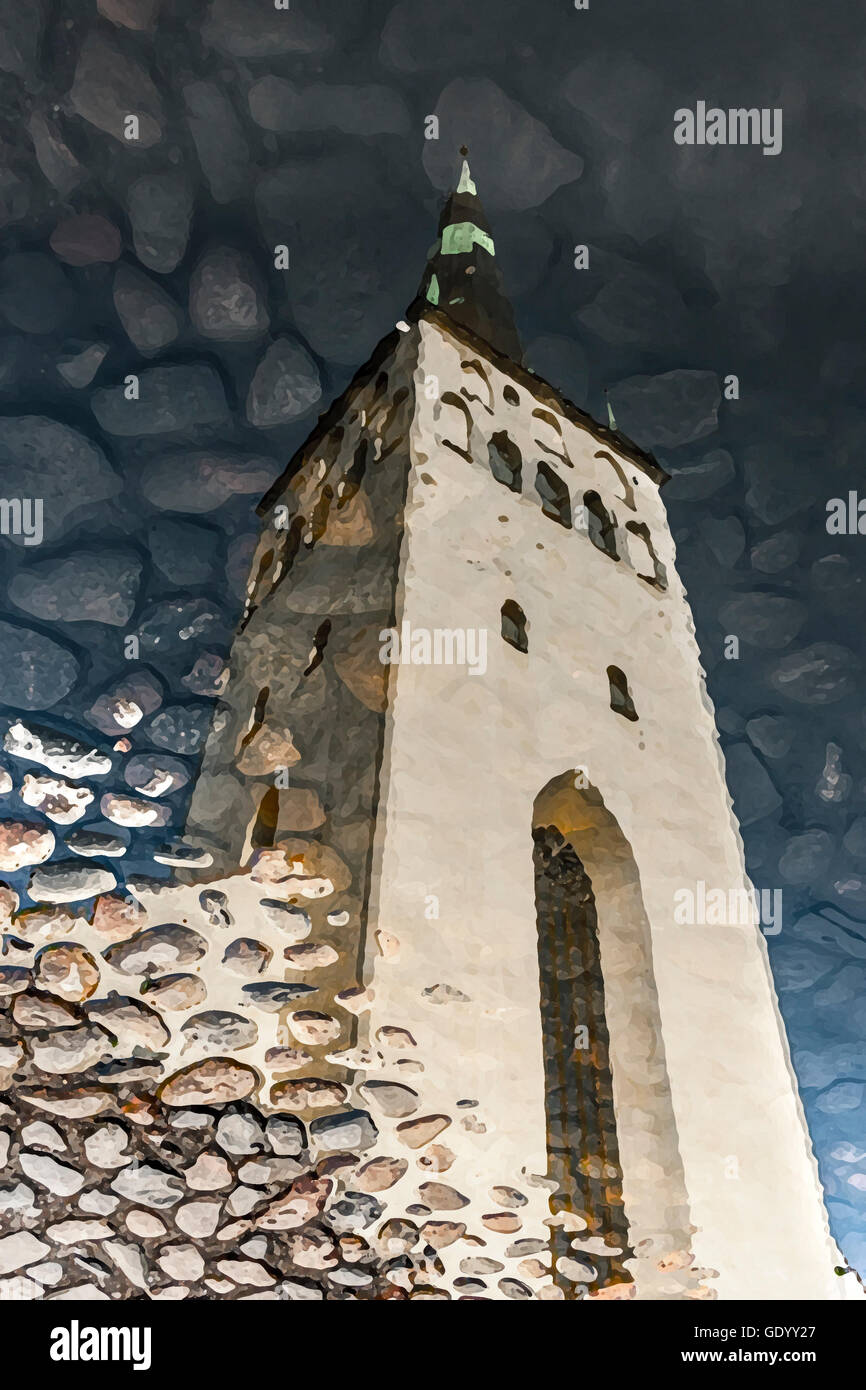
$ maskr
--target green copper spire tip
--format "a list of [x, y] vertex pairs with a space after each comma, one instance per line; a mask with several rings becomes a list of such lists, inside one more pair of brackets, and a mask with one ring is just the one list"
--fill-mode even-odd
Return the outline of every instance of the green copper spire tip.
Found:
[[[608, 417], [610, 429], [617, 430], [617, 426], [612, 406], [608, 398], [606, 400]], [[605, 394], [607, 398], [607, 391], [605, 388]]]
[[496, 250], [468, 162], [469, 151], [464, 144], [459, 151], [463, 162], [457, 186], [446, 199], [440, 215], [437, 242], [431, 250], [420, 288], [410, 312], [410, 317], [419, 318], [433, 308], [490, 345], [496, 351], [518, 363], [523, 357], [511, 307], [505, 295], [496, 259]]

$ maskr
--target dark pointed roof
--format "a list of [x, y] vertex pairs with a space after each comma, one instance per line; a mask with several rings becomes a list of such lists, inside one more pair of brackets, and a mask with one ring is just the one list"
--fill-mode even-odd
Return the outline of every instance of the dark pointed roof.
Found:
[[[427, 264], [418, 295], [409, 311], [409, 316], [416, 318], [427, 309], [434, 307], [491, 345], [495, 350], [517, 363], [522, 362], [522, 351], [511, 306], [505, 294], [495, 254], [495, 244], [465, 156], [459, 182], [447, 201], [440, 219], [439, 237]], [[464, 146], [460, 154], [468, 154]]]

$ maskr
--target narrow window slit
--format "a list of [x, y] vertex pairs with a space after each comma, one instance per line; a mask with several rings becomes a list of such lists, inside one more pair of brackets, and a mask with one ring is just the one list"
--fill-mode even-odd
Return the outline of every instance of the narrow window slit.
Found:
[[616, 666], [608, 666], [607, 673], [609, 682], [610, 700], [610, 709], [631, 721], [636, 721], [639, 717], [632, 698], [624, 672]]
[[525, 613], [517, 602], [509, 598], [503, 604], [501, 610], [501, 635], [506, 642], [520, 652], [528, 653], [527, 621]]
[[265, 719], [265, 715], [270, 692], [269, 687], [265, 686], [259, 691], [256, 699], [248, 730], [241, 742], [239, 752], [246, 748], [253, 740], [262, 728]]
[[571, 504], [567, 486], [557, 474], [545, 462], [538, 462], [535, 488], [542, 501], [542, 510], [544, 514], [564, 526], [570, 528], [572, 524]]
[[614, 560], [619, 560], [616, 544], [616, 518], [606, 510], [598, 493], [593, 490], [584, 494], [583, 503], [585, 511], [589, 538], [595, 547]]
[[326, 619], [319, 627], [315, 633], [313, 646], [309, 655], [309, 664], [303, 673], [305, 677], [309, 675], [322, 663], [325, 649], [332, 626], [330, 619]]
[[626, 530], [640, 540], [646, 548], [646, 555], [650, 563], [651, 573], [644, 573], [635, 566], [639, 578], [660, 590], [665, 590], [667, 586], [667, 578], [665, 566], [659, 559], [652, 543], [648, 526], [644, 523], [629, 521], [626, 525]]
[[509, 437], [506, 431], [497, 431], [492, 436], [488, 445], [488, 460], [493, 477], [514, 492], [520, 492], [522, 485], [522, 459], [519, 448]]
[[264, 793], [259, 805], [255, 823], [251, 835], [251, 845], [253, 849], [269, 848], [273, 846], [277, 829], [279, 812], [279, 792], [275, 786], [270, 786]]

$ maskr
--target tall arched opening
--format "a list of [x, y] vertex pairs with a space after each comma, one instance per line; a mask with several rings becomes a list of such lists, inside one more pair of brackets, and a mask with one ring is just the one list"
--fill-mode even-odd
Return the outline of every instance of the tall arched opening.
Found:
[[550, 1203], [554, 1216], [552, 1247], [557, 1280], [567, 1297], [627, 1292], [620, 1286], [635, 1282], [638, 1297], [680, 1297], [697, 1286], [698, 1274], [691, 1269], [689, 1212], [666, 1068], [662, 1028], [652, 966], [652, 941], [634, 857], [622, 830], [579, 768], [552, 779], [535, 800], [532, 832], [535, 879], [549, 1175], [558, 1185]]

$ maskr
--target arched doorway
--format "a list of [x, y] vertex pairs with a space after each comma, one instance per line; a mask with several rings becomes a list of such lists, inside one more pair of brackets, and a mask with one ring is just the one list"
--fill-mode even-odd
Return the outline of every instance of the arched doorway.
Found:
[[[566, 1269], [591, 1291], [632, 1279], [623, 1262], [630, 1252], [624, 1211], [602, 974], [598, 943], [597, 914], [590, 880], [571, 843], [552, 825], [533, 830], [549, 1170], [548, 1175], [558, 1182], [554, 1208], [575, 1215], [586, 1227], [588, 1248], [576, 1259], [571, 1249], [574, 1232], [560, 1226], [554, 1230], [553, 1243], [557, 1271]], [[570, 1278], [561, 1281], [567, 1292], [575, 1289]]]
[[536, 798], [532, 828], [545, 1084], [549, 1177], [558, 1183], [550, 1204], [556, 1218], [552, 1241], [556, 1278], [567, 1297], [581, 1297], [635, 1281], [639, 1297], [680, 1297], [699, 1282], [691, 1267], [689, 1213], [664, 1054], [664, 1045], [652, 964], [651, 936], [634, 857], [621, 828], [582, 769], [553, 778]]

